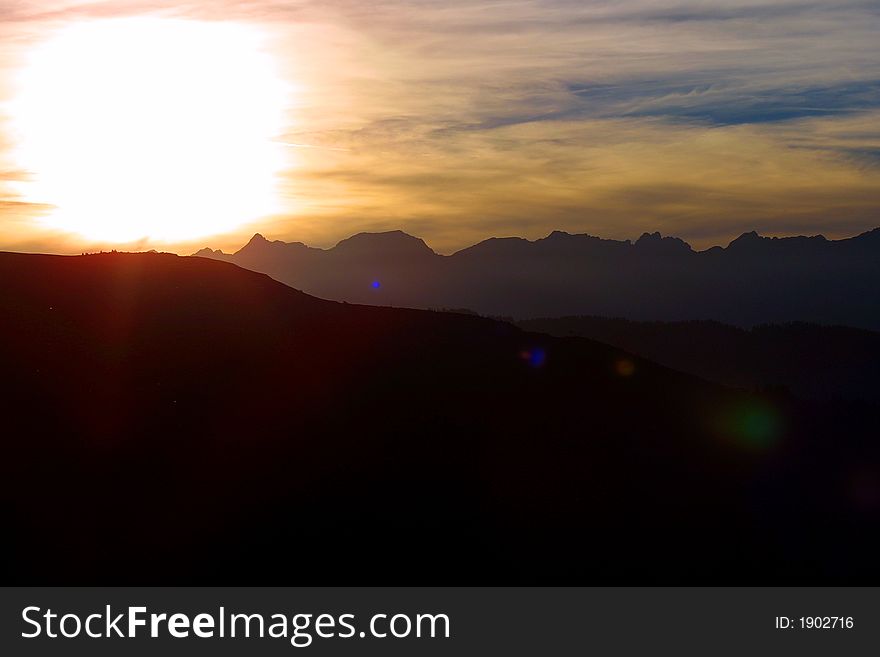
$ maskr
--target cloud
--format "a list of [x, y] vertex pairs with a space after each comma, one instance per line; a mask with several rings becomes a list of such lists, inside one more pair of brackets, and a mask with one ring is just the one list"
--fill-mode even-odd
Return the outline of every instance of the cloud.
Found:
[[285, 72], [300, 88], [283, 141], [311, 148], [291, 148], [291, 166], [282, 182], [289, 212], [267, 220], [274, 236], [327, 244], [363, 228], [406, 228], [446, 251], [490, 235], [520, 233], [533, 238], [558, 228], [626, 238], [657, 228], [704, 244], [724, 241], [743, 229], [845, 234], [880, 224], [880, 51], [875, 44], [880, 28], [880, 8], [874, 1], [752, 0], [446, 0], [157, 1], [107, 2], [0, 3], [0, 19], [34, 36], [43, 24], [147, 12], [209, 20], [261, 21], [276, 36], [274, 47]]
[[800, 231], [841, 237], [877, 224], [880, 195], [880, 170], [848, 152], [854, 142], [868, 148], [880, 137], [880, 116], [857, 115], [844, 119], [815, 118], [778, 124], [714, 125], [671, 124], [663, 120], [638, 118], [527, 122], [476, 130], [457, 130], [446, 125], [433, 130], [394, 123], [394, 130], [350, 132], [326, 135], [328, 141], [349, 146], [345, 157], [315, 152], [288, 180], [291, 195], [303, 200], [295, 221], [298, 238], [328, 244], [367, 223], [371, 229], [403, 227], [428, 238], [432, 245], [446, 252], [488, 235], [520, 234], [531, 238], [544, 236], [552, 227], [625, 239], [653, 229], [685, 236], [701, 246], [722, 243], [741, 232], [755, 228], [769, 234]]

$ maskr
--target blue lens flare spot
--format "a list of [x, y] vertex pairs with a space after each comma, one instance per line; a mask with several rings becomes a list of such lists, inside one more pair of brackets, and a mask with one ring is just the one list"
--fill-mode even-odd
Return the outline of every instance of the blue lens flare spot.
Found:
[[546, 361], [546, 353], [544, 349], [536, 346], [535, 348], [524, 350], [520, 352], [520, 358], [530, 365], [531, 367], [536, 368], [542, 367]]
[[376, 280], [371, 283], [371, 286], [373, 289], [377, 289], [381, 287], [380, 281]]

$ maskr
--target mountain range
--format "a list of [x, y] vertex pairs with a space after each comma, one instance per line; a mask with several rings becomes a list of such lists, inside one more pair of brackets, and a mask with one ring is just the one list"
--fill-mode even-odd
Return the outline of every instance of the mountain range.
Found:
[[741, 327], [798, 321], [880, 330], [880, 228], [848, 239], [830, 240], [822, 236], [773, 238], [747, 232], [727, 245], [697, 252], [681, 239], [646, 233], [633, 243], [555, 231], [543, 239], [493, 238], [447, 256], [437, 254], [421, 240], [399, 231], [357, 234], [326, 250], [300, 244], [270, 241], [258, 234], [233, 255], [205, 248], [194, 255], [227, 261], [266, 274], [295, 288], [323, 298], [354, 303], [417, 308], [462, 308], [484, 315], [523, 319], [579, 315], [591, 315], [655, 321], [713, 320]]
[[672, 368], [737, 388], [785, 390], [800, 397], [815, 399], [841, 398], [880, 402], [880, 333], [847, 327], [797, 323], [762, 325], [745, 329], [710, 321], [670, 322], [638, 322], [624, 319], [581, 316], [524, 320], [516, 323], [523, 329], [560, 336], [581, 336], [615, 346]]
[[[880, 453], [876, 408], [859, 403], [801, 401], [784, 394], [736, 391], [683, 374], [590, 339], [529, 333], [504, 322], [461, 314], [364, 306], [320, 300], [259, 274], [223, 262], [164, 254], [105, 254], [70, 257], [0, 253], [0, 363], [0, 415], [3, 419], [0, 504], [5, 533], [1, 554], [6, 583], [99, 584], [365, 584], [380, 576], [386, 584], [649, 584], [875, 583], [880, 575]], [[399, 235], [382, 239], [401, 246], [400, 259], [411, 255], [412, 239]], [[354, 262], [357, 241], [333, 250]], [[265, 246], [279, 255], [306, 247]]]

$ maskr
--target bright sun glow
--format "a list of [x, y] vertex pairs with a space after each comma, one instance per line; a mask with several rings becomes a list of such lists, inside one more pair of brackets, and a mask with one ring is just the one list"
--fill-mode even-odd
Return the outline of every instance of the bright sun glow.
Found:
[[18, 138], [17, 158], [20, 167], [33, 175], [20, 189], [27, 200], [56, 206], [46, 219], [48, 225], [92, 239], [119, 242], [184, 240], [227, 231], [278, 209], [276, 178], [284, 162], [279, 141], [288, 89], [278, 76], [256, 28], [239, 24], [144, 18], [92, 21], [67, 27], [33, 50], [19, 80], [19, 90], [10, 110]]

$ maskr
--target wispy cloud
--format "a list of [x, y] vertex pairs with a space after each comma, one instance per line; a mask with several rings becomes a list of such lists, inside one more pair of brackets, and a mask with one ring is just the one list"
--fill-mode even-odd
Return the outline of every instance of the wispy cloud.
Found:
[[148, 12], [210, 20], [260, 21], [276, 35], [275, 47], [286, 72], [301, 88], [284, 141], [296, 145], [296, 161], [283, 182], [290, 213], [273, 219], [274, 235], [328, 244], [352, 230], [403, 226], [447, 251], [487, 235], [521, 233], [534, 238], [556, 227], [626, 238], [656, 227], [702, 243], [723, 241], [743, 229], [844, 234], [880, 224], [880, 48], [880, 7], [875, 1], [751, 0], [447, 0], [155, 1], [107, 2], [0, 3], [0, 22], [33, 35], [41, 24]]

